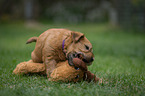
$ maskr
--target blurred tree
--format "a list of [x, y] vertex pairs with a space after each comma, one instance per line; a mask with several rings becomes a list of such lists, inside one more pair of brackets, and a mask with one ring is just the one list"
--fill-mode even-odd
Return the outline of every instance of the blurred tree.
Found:
[[32, 20], [33, 18], [33, 12], [34, 0], [24, 0], [24, 15], [27, 21], [28, 20]]
[[115, 2], [118, 15], [119, 24], [125, 28], [129, 28], [137, 31], [141, 31], [145, 32], [145, 0], [118, 0], [116, 1], [114, 0]]
[[139, 31], [145, 30], [145, 5], [145, 0], [76, 0], [78, 1], [70, 0], [32, 0], [1, 0], [0, 3], [0, 20], [12, 20], [25, 19], [26, 21], [37, 20], [43, 20], [48, 22], [51, 21], [57, 23], [67, 22], [68, 23], [73, 23], [92, 22], [96, 23], [103, 22], [108, 22], [112, 24], [113, 25], [119, 25], [125, 28], [134, 28], [134, 30]]
[[27, 21], [33, 21], [39, 17], [39, 9], [40, 11], [39, 6], [38, 0], [23, 0], [24, 4], [24, 17], [26, 20]]
[[11, 6], [12, 0], [0, 0], [0, 19], [7, 20], [9, 20], [9, 15], [8, 14], [10, 13], [9, 8], [11, 8]]

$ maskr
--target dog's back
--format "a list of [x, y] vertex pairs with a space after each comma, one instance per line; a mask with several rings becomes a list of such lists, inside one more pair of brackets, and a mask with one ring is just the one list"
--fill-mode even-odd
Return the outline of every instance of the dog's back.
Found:
[[[62, 49], [62, 43], [65, 38], [70, 35], [71, 35], [71, 31], [66, 29], [50, 29], [44, 32], [38, 37], [33, 37], [28, 40], [27, 43], [36, 42], [36, 45], [34, 50], [31, 55], [32, 60], [35, 62], [40, 63], [44, 62], [44, 58], [45, 56], [54, 55], [56, 56], [57, 54], [57, 57], [59, 57], [58, 55], [62, 56], [60, 58], [65, 59], [64, 58], [66, 57], [64, 57], [61, 49]], [[58, 58], [56, 58], [56, 59], [60, 59]]]

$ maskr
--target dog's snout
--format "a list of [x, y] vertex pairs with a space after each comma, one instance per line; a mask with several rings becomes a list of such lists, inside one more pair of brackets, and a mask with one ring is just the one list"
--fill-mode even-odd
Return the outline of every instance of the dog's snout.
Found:
[[92, 57], [90, 58], [83, 58], [83, 61], [87, 63], [90, 63], [94, 61], [94, 58]]
[[93, 56], [90, 61], [91, 62], [95, 61], [94, 60]]
[[89, 56], [89, 54], [87, 55], [85, 55], [81, 52], [77, 52], [76, 57], [82, 60], [87, 63], [92, 63], [94, 60], [94, 56]]
[[94, 60], [94, 58], [92, 57], [90, 58], [86, 58], [87, 60], [87, 62], [93, 62]]

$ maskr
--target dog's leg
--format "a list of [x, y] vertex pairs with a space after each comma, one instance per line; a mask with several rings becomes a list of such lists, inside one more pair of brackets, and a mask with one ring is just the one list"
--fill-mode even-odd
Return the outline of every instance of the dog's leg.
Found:
[[23, 74], [34, 73], [38, 74], [36, 73], [40, 74], [38, 73], [42, 74], [45, 74], [46, 73], [45, 70], [45, 65], [41, 63], [35, 63], [31, 60], [30, 60], [26, 62], [22, 62], [19, 64], [17, 66], [13, 72], [15, 74]]
[[48, 79], [50, 76], [50, 75], [55, 68], [56, 68], [56, 64], [57, 64], [55, 60], [54, 59], [50, 59], [50, 57], [46, 57], [44, 63], [46, 67], [46, 72]]

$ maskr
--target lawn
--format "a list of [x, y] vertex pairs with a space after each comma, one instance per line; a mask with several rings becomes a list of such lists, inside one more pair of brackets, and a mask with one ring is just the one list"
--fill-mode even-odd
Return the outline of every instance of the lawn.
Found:
[[[22, 23], [6, 23], [4, 24], [0, 24], [0, 96], [49, 96], [47, 95], [56, 96], [114, 96], [118, 95], [125, 96], [123, 95], [133, 96], [131, 95], [138, 96], [145, 96], [145, 34], [141, 33], [137, 33], [129, 32], [125, 30], [121, 30], [120, 28], [116, 28], [107, 24], [78, 24], [74, 25], [66, 24], [37, 24], [29, 27]], [[84, 33], [88, 39], [89, 39], [93, 46], [93, 51], [95, 55], [95, 60], [91, 66], [89, 66], [89, 70], [97, 76], [97, 77], [102, 78], [103, 83], [99, 84], [94, 84], [93, 82], [89, 83], [82, 81], [83, 82], [73, 83], [49, 82], [46, 77], [36, 75], [30, 76], [21, 76], [13, 75], [12, 72], [18, 63], [31, 59], [30, 54], [33, 50], [36, 44], [34, 43], [27, 45], [25, 44], [28, 38], [34, 36], [38, 36], [44, 31], [49, 28], [66, 28]]]

